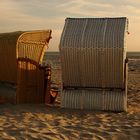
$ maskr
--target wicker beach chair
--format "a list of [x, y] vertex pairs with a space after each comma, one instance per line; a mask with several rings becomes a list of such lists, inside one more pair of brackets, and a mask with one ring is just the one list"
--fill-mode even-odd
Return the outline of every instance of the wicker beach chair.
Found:
[[[45, 97], [46, 85], [48, 89], [48, 87], [45, 78], [45, 71], [44, 67], [41, 67], [42, 61], [44, 54], [44, 53], [48, 46], [49, 41], [51, 37], [51, 30], [46, 30], [48, 31], [38, 31], [26, 32], [21, 35], [18, 39], [17, 44], [17, 66], [18, 64], [17, 73], [17, 103], [44, 103], [45, 101]], [[46, 79], [49, 80], [51, 79]]]
[[49, 41], [51, 37], [51, 30], [43, 30], [41, 31], [20, 32], [2, 33], [0, 35], [0, 66], [1, 64], [0, 73], [0, 102], [7, 102], [14, 102], [15, 99], [16, 103], [45, 103], [45, 101], [49, 93], [50, 89], [50, 79], [51, 81], [50, 69], [48, 66], [44, 66], [42, 65], [42, 61], [44, 54], [44, 53], [48, 46]]
[[60, 53], [62, 61], [62, 73], [63, 89], [61, 93], [61, 107], [67, 108], [90, 109], [99, 110], [122, 111], [127, 111], [127, 64], [125, 60], [126, 59], [125, 40], [125, 35], [127, 31], [127, 26], [128, 22], [126, 17], [122, 17], [120, 18], [66, 18], [65, 25], [61, 36], [60, 45]]

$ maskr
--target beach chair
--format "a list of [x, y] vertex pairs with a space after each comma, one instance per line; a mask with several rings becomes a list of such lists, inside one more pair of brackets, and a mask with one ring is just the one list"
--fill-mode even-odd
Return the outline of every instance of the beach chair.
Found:
[[67, 108], [84, 109], [102, 110], [117, 111], [127, 111], [127, 68], [126, 57], [125, 36], [127, 31], [128, 21], [124, 16], [119, 18], [66, 18], [65, 25], [61, 36], [60, 45], [60, 52], [62, 68], [62, 76], [63, 88], [61, 92], [61, 107]]
[[51, 30], [43, 30], [41, 31], [17, 32], [5, 33], [1, 33], [0, 36], [0, 66], [1, 64], [0, 73], [0, 102], [14, 102], [14, 100], [18, 103], [45, 103], [46, 98], [50, 91], [50, 86], [51, 76], [49, 71], [49, 75], [48, 73], [48, 69], [50, 71], [50, 67], [42, 65], [42, 61], [44, 54], [44, 53], [48, 46], [49, 41], [51, 37]]
[[51, 30], [48, 30], [44, 31], [36, 31], [26, 32], [21, 35], [18, 39], [17, 44], [17, 95], [17, 103], [44, 103], [45, 101], [45, 95], [46, 87], [49, 88], [47, 84], [50, 79], [51, 78], [47, 79], [48, 77], [45, 78], [47, 70], [46, 67], [41, 66], [44, 53], [48, 46], [49, 41], [51, 37]]

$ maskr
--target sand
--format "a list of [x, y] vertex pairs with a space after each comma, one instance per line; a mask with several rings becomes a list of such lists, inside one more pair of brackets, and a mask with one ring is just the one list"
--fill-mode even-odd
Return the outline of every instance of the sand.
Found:
[[[87, 110], [80, 110], [64, 109], [60, 108], [60, 97], [59, 95], [55, 104], [51, 106], [41, 105], [24, 105], [4, 104], [0, 104], [0, 140], [95, 140], [122, 140], [120, 139], [127, 140], [140, 140], [140, 59], [130, 59], [129, 62], [128, 88], [128, 111], [126, 112], [114, 113], [116, 112], [107, 112]], [[61, 71], [60, 64], [52, 61], [52, 65], [53, 69], [52, 74], [52, 83], [57, 85], [61, 88]]]
[[127, 140], [128, 139], [139, 139], [140, 133], [140, 113], [136, 111], [130, 111], [126, 113], [125, 112], [121, 113], [112, 113], [102, 112], [73, 110], [61, 109], [58, 107], [47, 107], [43, 105], [18, 105], [14, 106], [6, 105], [1, 105], [0, 114], [0, 139], [7, 139], [11, 140], [20, 139], [44, 139], [52, 140], [57, 139], [64, 140], [62, 139], [71, 140], [79, 140], [77, 139], [83, 140], [88, 139], [86, 140], [99, 139], [118, 139], [118, 140], [122, 138]]

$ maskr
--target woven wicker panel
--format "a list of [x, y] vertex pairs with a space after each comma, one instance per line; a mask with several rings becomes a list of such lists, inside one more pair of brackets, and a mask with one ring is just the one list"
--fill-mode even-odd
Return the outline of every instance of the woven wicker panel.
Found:
[[39, 69], [34, 65], [27, 62], [18, 62], [18, 73], [17, 90], [17, 103], [43, 103], [44, 101], [44, 96], [45, 98], [44, 91], [44, 71]]
[[19, 37], [17, 44], [17, 58], [28, 58], [35, 61], [35, 62], [40, 63], [42, 62], [42, 59], [44, 55], [44, 53], [47, 47], [47, 45], [51, 37], [51, 30], [46, 30], [48, 31], [38, 31], [26, 32]]
[[126, 111], [127, 109], [127, 92], [125, 91], [118, 90], [114, 91], [98, 89], [93, 89], [85, 90], [87, 89], [81, 90], [74, 90], [70, 89], [72, 90], [63, 90], [61, 93], [61, 107], [66, 108], [83, 109], [103, 110], [110, 111]]
[[81, 85], [81, 81], [80, 76], [81, 73], [79, 72], [80, 70], [79, 56], [78, 53], [79, 55], [78, 51], [79, 53], [78, 49], [64, 48], [66, 49], [61, 50], [61, 52], [59, 52], [63, 55], [61, 55], [62, 63], [63, 71], [62, 69], [62, 74], [64, 85], [67, 86], [71, 85], [72, 86], [77, 86]]
[[64, 29], [61, 37], [60, 46], [60, 50], [62, 62], [62, 79], [65, 86], [69, 86], [74, 87], [72, 86], [87, 87], [99, 87], [123, 88], [124, 82], [124, 65], [125, 57], [124, 42], [124, 38], [127, 25], [127, 18], [98, 18], [92, 19], [88, 18], [82, 19], [75, 19], [67, 18]]
[[124, 82], [124, 68], [123, 49], [121, 48], [103, 48], [105, 49], [97, 48], [84, 48], [76, 49], [66, 48], [61, 50], [61, 54], [64, 54], [61, 56], [62, 60], [62, 68], [63, 66], [62, 76], [64, 84], [64, 86], [69, 86], [74, 87], [72, 86], [85, 87], [101, 87], [106, 88], [104, 87], [117, 88], [123, 88]]
[[0, 81], [4, 81], [14, 83], [16, 83], [17, 79], [17, 69], [16, 52], [16, 43], [18, 39], [18, 37], [24, 32], [13, 32], [9, 33], [1, 33], [0, 36]]
[[42, 58], [46, 49], [48, 46], [49, 40], [51, 37], [51, 31], [49, 30], [47, 31], [34, 31], [25, 33], [20, 36], [17, 43], [17, 49], [18, 69], [17, 88], [17, 103], [44, 103], [45, 101], [44, 89], [45, 89], [44, 85], [45, 75], [45, 71], [38, 68], [42, 61]]

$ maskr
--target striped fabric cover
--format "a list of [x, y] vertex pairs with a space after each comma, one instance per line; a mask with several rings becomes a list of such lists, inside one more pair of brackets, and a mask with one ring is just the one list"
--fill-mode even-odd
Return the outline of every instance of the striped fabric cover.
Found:
[[60, 50], [62, 62], [62, 76], [63, 82], [65, 86], [71, 86], [94, 87], [104, 87], [123, 88], [124, 84], [124, 64], [125, 58], [124, 56], [126, 52], [124, 46], [124, 38], [126, 30], [127, 20], [126, 18], [92, 18], [94, 19], [87, 18], [79, 19], [67, 18], [61, 38], [60, 45]]
[[[65, 25], [61, 36], [60, 45], [60, 50], [62, 65], [62, 79], [64, 86], [64, 90], [62, 90], [61, 98], [61, 103], [62, 107], [71, 108], [87, 108], [92, 109], [103, 110], [122, 111], [126, 110], [126, 103], [127, 97], [126, 90], [127, 92], [126, 85], [126, 76], [125, 61], [126, 57], [125, 42], [125, 37], [127, 29], [128, 20], [124, 16], [119, 18], [66, 18]], [[94, 91], [82, 90], [65, 90], [69, 87], [74, 88], [94, 88]], [[104, 88], [110, 89], [108, 88], [115, 89], [124, 89], [124, 91], [119, 91], [119, 92], [115, 90], [111, 91], [109, 90], [104, 92]], [[100, 92], [95, 90], [96, 88], [100, 89]], [[83, 96], [85, 100], [80, 101]], [[96, 103], [99, 99], [100, 103]]]

